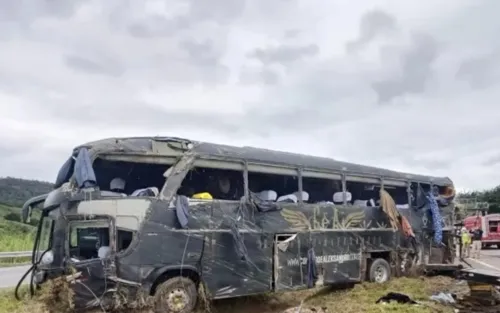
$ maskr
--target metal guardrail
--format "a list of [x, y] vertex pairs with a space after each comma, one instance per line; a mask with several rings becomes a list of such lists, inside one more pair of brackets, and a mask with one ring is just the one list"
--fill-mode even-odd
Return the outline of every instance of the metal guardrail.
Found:
[[31, 257], [33, 252], [31, 251], [18, 251], [14, 252], [0, 252], [0, 259], [10, 258], [27, 257]]

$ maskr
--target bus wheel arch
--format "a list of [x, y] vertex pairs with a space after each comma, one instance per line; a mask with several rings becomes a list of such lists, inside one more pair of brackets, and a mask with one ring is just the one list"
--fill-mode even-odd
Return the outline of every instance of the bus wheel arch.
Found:
[[197, 271], [192, 269], [170, 269], [158, 276], [153, 284], [150, 292], [154, 300], [154, 312], [169, 313], [189, 313], [194, 311], [198, 300], [198, 285], [200, 282], [200, 277]]
[[370, 260], [367, 274], [369, 281], [379, 283], [383, 283], [389, 281], [391, 277], [391, 267], [388, 261], [384, 258], [375, 258]]
[[164, 269], [159, 269], [152, 280], [153, 281], [150, 288], [149, 293], [152, 297], [154, 295], [159, 285], [160, 285], [170, 279], [177, 277], [182, 277], [190, 279], [195, 285], [197, 288], [201, 280], [201, 278], [198, 272], [195, 268], [168, 268]]
[[193, 312], [196, 306], [198, 296], [196, 284], [190, 278], [181, 276], [176, 276], [158, 284], [154, 294], [154, 312], [161, 313], [189, 313]]

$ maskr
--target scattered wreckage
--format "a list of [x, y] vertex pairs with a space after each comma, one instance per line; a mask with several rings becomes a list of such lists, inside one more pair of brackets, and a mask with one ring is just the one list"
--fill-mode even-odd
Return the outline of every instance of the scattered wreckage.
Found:
[[417, 269], [428, 271], [459, 268], [454, 230], [454, 188], [451, 179], [402, 173], [323, 158], [248, 147], [235, 147], [166, 137], [104, 139], [77, 147], [59, 172], [53, 192], [28, 200], [23, 209], [23, 218], [26, 222], [35, 208], [40, 208], [42, 214], [33, 251], [33, 265], [23, 279], [30, 275], [32, 290], [48, 281], [71, 274], [74, 307], [78, 308], [126, 306], [139, 298], [150, 297], [157, 312], [192, 312], [201, 295], [209, 300], [265, 293], [271, 291], [280, 292], [324, 285], [354, 283], [364, 281], [384, 282], [395, 276], [408, 275]]

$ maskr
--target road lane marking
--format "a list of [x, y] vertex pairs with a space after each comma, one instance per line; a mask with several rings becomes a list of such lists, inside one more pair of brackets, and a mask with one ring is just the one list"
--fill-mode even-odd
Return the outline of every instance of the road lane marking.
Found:
[[500, 272], [500, 268], [498, 268], [494, 266], [480, 260], [476, 259], [467, 259], [467, 261], [471, 261], [476, 262], [482, 265], [490, 268], [495, 269], [495, 270]]

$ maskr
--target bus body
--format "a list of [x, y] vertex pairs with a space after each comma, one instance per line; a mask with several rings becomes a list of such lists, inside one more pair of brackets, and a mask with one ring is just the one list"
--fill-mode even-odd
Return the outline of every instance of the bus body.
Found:
[[[26, 220], [36, 203], [44, 203], [33, 255], [33, 282], [39, 286], [48, 280], [76, 272], [80, 274], [73, 285], [75, 307], [115, 306], [116, 294], [120, 295], [122, 304], [142, 296], [153, 298], [156, 312], [190, 312], [196, 303], [200, 284], [209, 300], [343, 283], [354, 283], [367, 280], [382, 282], [393, 276], [405, 275], [415, 267], [436, 268], [457, 266], [453, 237], [454, 213], [453, 200], [453, 184], [450, 179], [402, 173], [323, 158], [247, 147], [234, 147], [175, 138], [106, 138], [77, 147], [59, 172], [53, 192], [26, 203], [23, 214]], [[381, 206], [380, 190], [387, 191], [398, 214], [410, 222], [412, 235], [394, 226], [394, 222]], [[110, 190], [110, 181], [119, 177], [126, 183], [123, 191]], [[431, 199], [441, 199], [438, 210], [431, 210]], [[433, 219], [440, 218], [439, 229], [433, 228]], [[443, 237], [434, 237], [437, 231]]]

